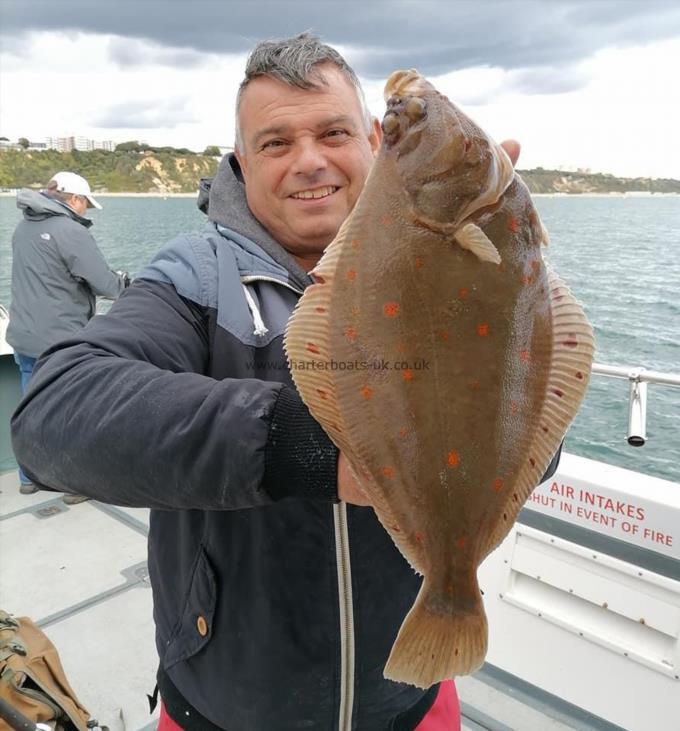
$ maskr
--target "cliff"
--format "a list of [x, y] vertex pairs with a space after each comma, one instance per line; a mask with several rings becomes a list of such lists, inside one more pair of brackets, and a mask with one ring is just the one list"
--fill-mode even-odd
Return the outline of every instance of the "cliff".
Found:
[[[144, 152], [130, 151], [109, 152], [101, 150], [89, 152], [24, 151], [9, 150], [0, 152], [0, 189], [28, 187], [37, 188], [44, 186], [52, 175], [61, 170], [73, 171], [85, 177], [95, 192], [173, 193], [191, 193], [197, 190], [200, 178], [214, 176], [220, 159], [204, 155], [167, 151]], [[584, 172], [569, 172], [537, 168], [530, 170], [518, 170], [532, 193], [555, 194], [598, 194], [636, 192], [680, 194], [680, 181], [671, 179], [621, 178], [608, 174]]]

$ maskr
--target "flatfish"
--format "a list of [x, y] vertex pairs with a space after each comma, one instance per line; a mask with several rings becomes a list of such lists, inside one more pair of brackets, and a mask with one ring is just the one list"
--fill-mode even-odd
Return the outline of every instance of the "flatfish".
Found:
[[576, 414], [587, 387], [594, 350], [592, 330], [579, 303], [543, 260], [542, 248], [549, 240], [527, 189], [502, 148], [415, 70], [394, 72], [387, 82], [382, 146], [357, 204], [314, 270], [315, 283], [306, 290], [289, 322], [284, 344], [296, 387], [313, 414], [347, 458], [379, 519], [411, 566], [424, 577], [418, 597], [402, 624], [384, 670], [385, 677], [426, 688], [443, 679], [473, 672], [483, 663], [487, 648], [488, 627], [477, 579], [478, 565], [507, 535], [525, 501], [539, 481]]

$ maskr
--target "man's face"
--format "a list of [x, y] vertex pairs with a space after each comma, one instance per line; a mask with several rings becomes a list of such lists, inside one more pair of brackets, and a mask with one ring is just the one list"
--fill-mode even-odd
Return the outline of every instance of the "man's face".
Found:
[[83, 196], [77, 195], [72, 195], [68, 203], [68, 204], [76, 213], [82, 217], [86, 212], [88, 207], [88, 203], [87, 199]]
[[352, 209], [360, 193], [380, 144], [381, 135], [379, 123], [373, 122], [370, 133], [366, 130], [356, 90], [333, 64], [318, 66], [328, 85], [305, 91], [266, 76], [254, 79], [242, 94], [239, 117], [242, 149], [236, 153], [244, 176], [247, 201], [254, 215], [281, 245], [297, 257], [304, 268], [310, 269], [333, 238]]

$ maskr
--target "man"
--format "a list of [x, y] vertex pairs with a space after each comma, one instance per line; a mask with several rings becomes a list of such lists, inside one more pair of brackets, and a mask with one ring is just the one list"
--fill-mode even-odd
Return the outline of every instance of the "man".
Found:
[[[38, 481], [53, 486], [69, 485], [103, 501], [151, 508], [149, 560], [160, 663], [158, 682], [164, 704], [160, 728], [265, 730], [322, 729], [453, 731], [461, 724], [453, 682], [425, 690], [384, 680], [382, 671], [395, 635], [421, 584], [399, 553], [351, 477], [346, 462], [308, 412], [292, 384], [282, 349], [283, 329], [298, 298], [310, 281], [309, 272], [354, 206], [381, 141], [380, 127], [368, 114], [357, 78], [337, 52], [307, 34], [285, 41], [260, 43], [250, 56], [237, 101], [237, 153], [224, 159], [211, 186], [206, 185], [198, 202], [211, 220], [204, 234], [179, 237], [166, 246], [106, 317], [55, 349], [38, 364], [34, 385], [13, 420], [15, 447], [26, 468]], [[63, 452], [81, 454], [75, 483]], [[82, 408], [80, 397], [93, 392], [101, 409]], [[29, 448], [38, 429], [47, 445], [37, 455]]]
[[[38, 192], [23, 188], [18, 194], [17, 207], [23, 211], [23, 219], [15, 229], [12, 240], [13, 253], [10, 316], [6, 339], [14, 350], [14, 357], [21, 374], [21, 390], [25, 393], [37, 357], [50, 346], [82, 329], [94, 314], [97, 295], [115, 299], [129, 283], [128, 275], [111, 271], [89, 230], [93, 222], [84, 216], [88, 208], [103, 208], [92, 195], [88, 181], [73, 172], [58, 172], [49, 182], [45, 191]], [[20, 493], [30, 494], [39, 490], [20, 468]], [[88, 498], [78, 495], [65, 495], [64, 502], [74, 504]]]

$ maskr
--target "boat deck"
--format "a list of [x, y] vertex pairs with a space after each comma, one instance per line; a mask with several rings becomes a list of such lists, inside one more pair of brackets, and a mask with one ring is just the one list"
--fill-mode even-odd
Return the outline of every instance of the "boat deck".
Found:
[[[41, 626], [57, 648], [73, 688], [92, 716], [115, 731], [155, 730], [158, 711], [150, 716], [146, 695], [153, 691], [157, 661], [155, 649], [151, 594], [146, 566], [147, 510], [114, 507], [90, 501], [67, 507], [58, 493], [42, 492], [27, 496], [19, 494], [17, 472], [0, 474], [0, 606], [16, 616], [29, 616]], [[565, 731], [590, 728], [557, 719], [535, 704], [492, 681], [483, 673], [456, 681], [463, 706], [463, 731]]]

